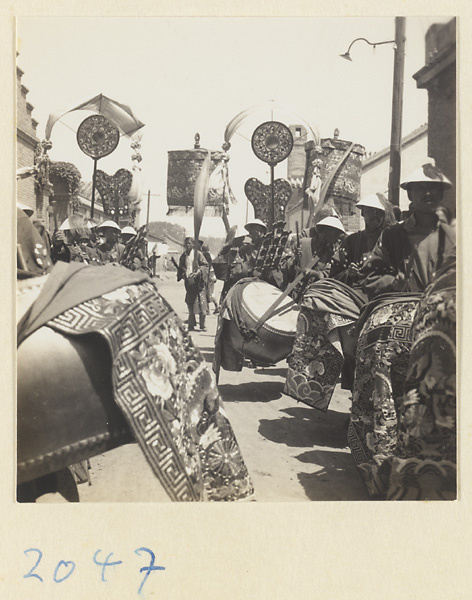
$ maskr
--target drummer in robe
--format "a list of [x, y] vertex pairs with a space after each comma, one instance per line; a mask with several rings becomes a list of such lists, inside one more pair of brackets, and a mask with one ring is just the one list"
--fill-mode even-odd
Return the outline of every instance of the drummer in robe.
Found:
[[204, 256], [200, 250], [194, 249], [194, 240], [188, 236], [184, 241], [185, 252], [180, 257], [177, 272], [177, 281], [183, 280], [185, 285], [186, 292], [185, 301], [189, 312], [188, 325], [189, 331], [194, 331], [196, 324], [196, 315], [199, 316], [200, 331], [206, 331], [205, 321], [208, 308], [206, 292], [206, 281], [208, 277], [209, 266]]
[[247, 250], [251, 251], [254, 258], [258, 251], [263, 239], [267, 232], [267, 226], [262, 220], [258, 219], [254, 219], [247, 222], [244, 227], [248, 232], [251, 240], [252, 248], [248, 247]]
[[312, 283], [329, 276], [333, 260], [340, 238], [346, 233], [341, 221], [336, 217], [329, 216], [322, 219], [315, 227], [310, 230], [311, 237], [301, 239], [299, 248], [293, 257], [287, 259], [283, 267], [286, 283], [293, 281], [299, 273], [303, 272], [305, 276], [301, 283], [294, 290], [291, 295], [295, 300], [300, 301], [305, 289]]
[[215, 262], [221, 264], [223, 261], [225, 269], [224, 282], [220, 298], [220, 305], [222, 304], [230, 288], [240, 279], [248, 275], [247, 267], [243, 267], [246, 253], [239, 254], [241, 249], [248, 237], [248, 232], [241, 224], [233, 227], [228, 234], [225, 244], [216, 257]]
[[260, 275], [254, 271], [258, 252], [263, 239], [267, 231], [267, 227], [261, 219], [252, 219], [243, 227], [239, 225], [235, 228], [233, 240], [224, 247], [220, 253], [226, 255], [228, 260], [228, 270], [220, 301], [220, 313], [215, 340], [215, 349], [213, 361], [213, 367], [218, 381], [220, 368], [231, 371], [241, 371], [244, 363], [244, 356], [233, 348], [229, 341], [228, 330], [228, 323], [232, 318], [231, 311], [226, 301], [227, 294], [236, 282], [242, 279]]
[[[259, 219], [255, 219], [247, 222], [243, 229], [239, 225], [236, 230], [235, 240], [240, 242], [236, 245], [238, 249], [236, 253], [232, 247], [233, 252], [230, 256], [230, 272], [229, 277], [230, 287], [238, 280], [246, 277], [261, 276], [261, 273], [255, 271], [256, 261], [259, 250], [264, 237], [267, 232], [267, 226]], [[241, 237], [246, 233], [245, 237]], [[249, 235], [249, 240], [246, 236]]]
[[[267, 227], [264, 222], [259, 219], [254, 219], [246, 223], [245, 228], [249, 233], [251, 242], [243, 245], [240, 251], [243, 262], [243, 276], [248, 277], [252, 276], [257, 277], [264, 281], [279, 288], [283, 288], [284, 276], [281, 269], [266, 268], [262, 270], [258, 270], [256, 263], [262, 243], [267, 233]], [[272, 238], [271, 243], [274, 243]]]
[[353, 234], [345, 238], [333, 257], [330, 269], [324, 272], [325, 278], [319, 278], [308, 286], [301, 301], [301, 308], [298, 331], [292, 354], [288, 359], [288, 370], [284, 392], [320, 410], [327, 410], [336, 384], [342, 371], [342, 388], [351, 390], [354, 372], [355, 339], [351, 333], [359, 317], [361, 308], [367, 301], [367, 297], [359, 290], [360, 282], [359, 271], [376, 242], [384, 227], [394, 222], [392, 210], [386, 199], [380, 194], [375, 194], [361, 200], [356, 206], [362, 211], [366, 226], [364, 230]]
[[339, 250], [334, 257], [330, 276], [353, 287], [359, 287], [360, 275], [360, 270], [365, 263], [374, 247], [381, 233], [388, 225], [392, 225], [397, 221], [393, 209], [399, 207], [393, 207], [387, 199], [380, 193], [375, 193], [361, 199], [356, 206], [361, 212], [365, 225], [364, 229], [349, 235], [344, 239]]

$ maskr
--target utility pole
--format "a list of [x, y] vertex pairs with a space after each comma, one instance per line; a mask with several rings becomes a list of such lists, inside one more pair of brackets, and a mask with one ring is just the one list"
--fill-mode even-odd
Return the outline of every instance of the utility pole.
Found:
[[150, 201], [151, 193], [149, 189], [148, 191], [148, 195], [147, 210], [146, 225], [150, 224], [149, 223], [149, 219], [150, 205]]
[[399, 191], [401, 167], [401, 150], [402, 128], [403, 97], [404, 75], [405, 49], [405, 17], [395, 17], [395, 52], [393, 78], [392, 109], [391, 130], [390, 155], [389, 182], [388, 187], [388, 199], [394, 206], [399, 206]]

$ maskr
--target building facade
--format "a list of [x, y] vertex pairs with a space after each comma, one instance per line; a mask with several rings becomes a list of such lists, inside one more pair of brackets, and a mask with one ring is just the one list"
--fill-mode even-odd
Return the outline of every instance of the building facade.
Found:
[[[29, 90], [22, 82], [23, 71], [17, 66], [16, 73], [17, 111], [17, 133], [16, 137], [17, 143], [17, 168], [29, 168], [34, 166], [35, 162], [35, 152], [39, 142], [36, 132], [38, 122], [31, 116], [34, 108], [32, 104], [28, 102], [27, 97]], [[37, 212], [38, 206], [38, 200], [35, 187], [35, 180], [33, 176], [17, 180], [17, 200], [28, 207]]]
[[443, 170], [446, 175], [454, 184], [453, 188], [445, 193], [444, 203], [450, 209], [454, 216], [456, 211], [456, 92], [456, 18], [445, 24], [435, 24], [430, 27], [425, 37], [425, 66], [413, 76], [417, 83], [417, 88], [426, 89], [428, 93], [428, 155], [434, 158], [437, 166]]

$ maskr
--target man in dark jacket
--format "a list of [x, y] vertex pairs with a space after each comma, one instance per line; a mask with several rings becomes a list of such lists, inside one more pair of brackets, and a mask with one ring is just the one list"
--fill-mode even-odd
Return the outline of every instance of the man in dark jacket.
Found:
[[125, 248], [125, 246], [118, 242], [119, 236], [121, 229], [114, 221], [108, 220], [103, 223], [97, 228], [99, 235], [103, 235], [105, 241], [97, 246], [97, 251], [100, 259], [103, 264], [111, 262], [119, 263]]
[[452, 185], [445, 175], [435, 166], [434, 159], [428, 158], [422, 166], [412, 172], [400, 186], [407, 190], [411, 205], [411, 214], [404, 222], [395, 224], [383, 231], [373, 251], [370, 259], [365, 263], [360, 272], [362, 278], [361, 287], [370, 299], [382, 293], [402, 291], [422, 292], [432, 280], [436, 271], [441, 265], [444, 256], [455, 243], [454, 228], [440, 223], [435, 210], [441, 205], [444, 190]]

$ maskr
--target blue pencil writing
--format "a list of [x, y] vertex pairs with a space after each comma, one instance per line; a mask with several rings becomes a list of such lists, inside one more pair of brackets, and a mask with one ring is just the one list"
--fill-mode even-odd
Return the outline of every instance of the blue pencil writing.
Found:
[[145, 583], [151, 572], [152, 571], [161, 570], [165, 570], [165, 567], [161, 566], [157, 566], [153, 563], [155, 563], [155, 556], [153, 552], [147, 548], [143, 547], [135, 550], [136, 555], [141, 555], [141, 552], [147, 552], [150, 556], [150, 562], [149, 566], [143, 567], [140, 570], [140, 572], [146, 572], [144, 577], [138, 590], [138, 594], [140, 594]]
[[109, 559], [113, 556], [113, 552], [108, 555], [103, 563], [98, 561], [97, 558], [98, 554], [103, 551], [99, 549], [95, 553], [93, 559], [95, 563], [99, 566], [102, 566], [102, 571], [101, 576], [102, 582], [106, 582], [105, 575], [105, 571], [106, 567], [115, 566], [123, 563], [121, 560], [112, 562], [109, 562]]
[[[55, 569], [53, 578], [56, 583], [59, 583], [67, 579], [72, 573], [75, 569], [75, 563], [72, 561], [66, 561], [60, 560]], [[69, 568], [69, 570], [63, 577], [59, 578], [57, 576], [59, 570], [63, 565], [65, 568]]]
[[34, 573], [33, 572], [38, 565], [41, 560], [42, 556], [42, 552], [38, 549], [34, 548], [30, 548], [30, 549], [24, 551], [24, 554], [27, 555], [31, 552], [37, 552], [38, 554], [38, 558], [36, 562], [32, 568], [27, 574], [22, 577], [26, 578], [30, 578], [28, 577], [36, 578], [43, 582], [43, 580], [38, 574]]

